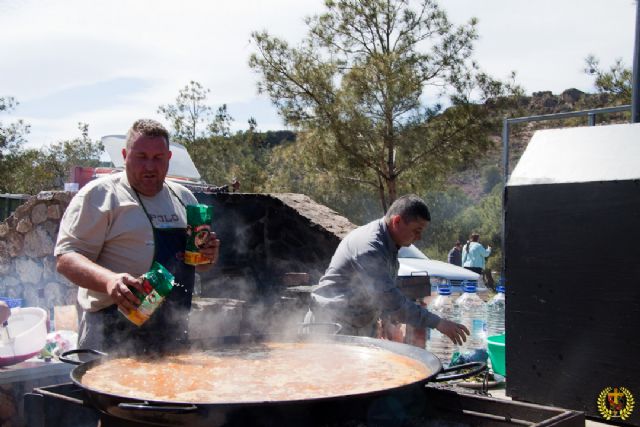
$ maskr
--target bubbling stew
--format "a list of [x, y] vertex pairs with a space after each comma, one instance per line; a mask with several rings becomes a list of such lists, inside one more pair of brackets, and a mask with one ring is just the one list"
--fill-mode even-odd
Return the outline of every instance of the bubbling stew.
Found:
[[266, 343], [258, 345], [235, 347], [170, 356], [157, 359], [123, 358], [108, 360], [89, 369], [83, 376], [81, 381], [84, 386], [95, 391], [140, 399], [177, 402], [207, 403], [258, 402], [309, 399], [372, 392], [400, 386], [422, 380], [431, 375], [428, 368], [418, 361], [381, 348], [330, 343]]

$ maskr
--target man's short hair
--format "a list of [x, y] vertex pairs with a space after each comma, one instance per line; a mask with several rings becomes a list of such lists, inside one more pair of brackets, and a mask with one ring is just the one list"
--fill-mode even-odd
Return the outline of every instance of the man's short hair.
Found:
[[127, 133], [126, 144], [126, 148], [129, 150], [134, 140], [141, 136], [152, 137], [162, 137], [166, 140], [167, 148], [169, 148], [169, 133], [163, 125], [157, 121], [150, 119], [140, 119], [135, 121]]
[[428, 207], [424, 201], [415, 194], [410, 194], [402, 196], [393, 202], [389, 208], [385, 216], [385, 220], [389, 221], [393, 215], [399, 215], [406, 223], [415, 221], [421, 219], [428, 221], [432, 221]]

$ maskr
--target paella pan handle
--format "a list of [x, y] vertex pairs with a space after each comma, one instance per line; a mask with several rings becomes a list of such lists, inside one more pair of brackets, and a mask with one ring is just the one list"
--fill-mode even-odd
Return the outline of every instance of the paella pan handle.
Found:
[[322, 322], [313, 322], [309, 323], [303, 323], [299, 325], [299, 334], [307, 334], [311, 333], [311, 329], [315, 327], [322, 327], [326, 328], [330, 326], [335, 328], [335, 331], [332, 332], [333, 335], [337, 335], [342, 329], [342, 325], [340, 323]]
[[[437, 376], [431, 379], [431, 381], [436, 382], [441, 382], [460, 379], [468, 378], [476, 375], [482, 372], [486, 369], [486, 362], [471, 362], [464, 364], [458, 365], [446, 368], [440, 371]], [[441, 374], [460, 371], [466, 369], [472, 369], [468, 372], [457, 374], [441, 376]]]
[[194, 405], [154, 405], [146, 402], [144, 403], [119, 403], [117, 407], [124, 410], [137, 411], [142, 411], [170, 413], [187, 413], [192, 412], [198, 410], [198, 407]]
[[63, 362], [75, 365], [81, 365], [83, 362], [73, 359], [67, 357], [73, 354], [92, 354], [97, 355], [103, 357], [108, 355], [107, 353], [101, 352], [97, 350], [91, 349], [75, 349], [73, 350], [65, 351], [59, 356], [59, 360]]

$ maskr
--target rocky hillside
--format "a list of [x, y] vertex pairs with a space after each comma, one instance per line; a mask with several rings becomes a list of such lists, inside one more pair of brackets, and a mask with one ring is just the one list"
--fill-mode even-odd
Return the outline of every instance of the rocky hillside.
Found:
[[[612, 105], [612, 101], [606, 94], [588, 94], [572, 87], [556, 95], [549, 91], [534, 92], [531, 96], [523, 96], [518, 101], [518, 106], [505, 117], [524, 117], [599, 108]], [[471, 199], [478, 200], [485, 194], [485, 183], [488, 175], [495, 176], [495, 168], [502, 176], [502, 124], [500, 123], [496, 128], [491, 138], [494, 142], [494, 146], [480, 159], [473, 165], [450, 177], [449, 181], [451, 185], [459, 186]], [[514, 168], [534, 133], [538, 129], [580, 126], [587, 126], [587, 117], [524, 123], [512, 126], [510, 134], [510, 170]], [[605, 124], [629, 122], [629, 113], [603, 115], [596, 117], [597, 124]]]

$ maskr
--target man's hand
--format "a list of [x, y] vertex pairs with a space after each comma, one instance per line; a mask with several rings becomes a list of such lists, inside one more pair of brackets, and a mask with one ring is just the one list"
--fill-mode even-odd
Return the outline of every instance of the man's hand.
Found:
[[216, 232], [210, 232], [208, 239], [204, 245], [199, 249], [200, 253], [212, 261], [210, 264], [205, 264], [196, 266], [196, 271], [204, 271], [208, 270], [211, 266], [217, 262], [219, 255], [220, 241], [217, 237]]
[[466, 338], [470, 333], [466, 326], [462, 324], [456, 323], [446, 319], [441, 319], [436, 328], [437, 330], [451, 339], [452, 342], [458, 345], [462, 345], [462, 343], [466, 341]]
[[120, 309], [126, 313], [136, 309], [141, 302], [131, 291], [128, 287], [128, 285], [138, 290], [142, 293], [145, 294], [142, 284], [142, 278], [136, 278], [129, 274], [124, 273], [114, 275], [114, 278], [107, 283], [107, 293]]

